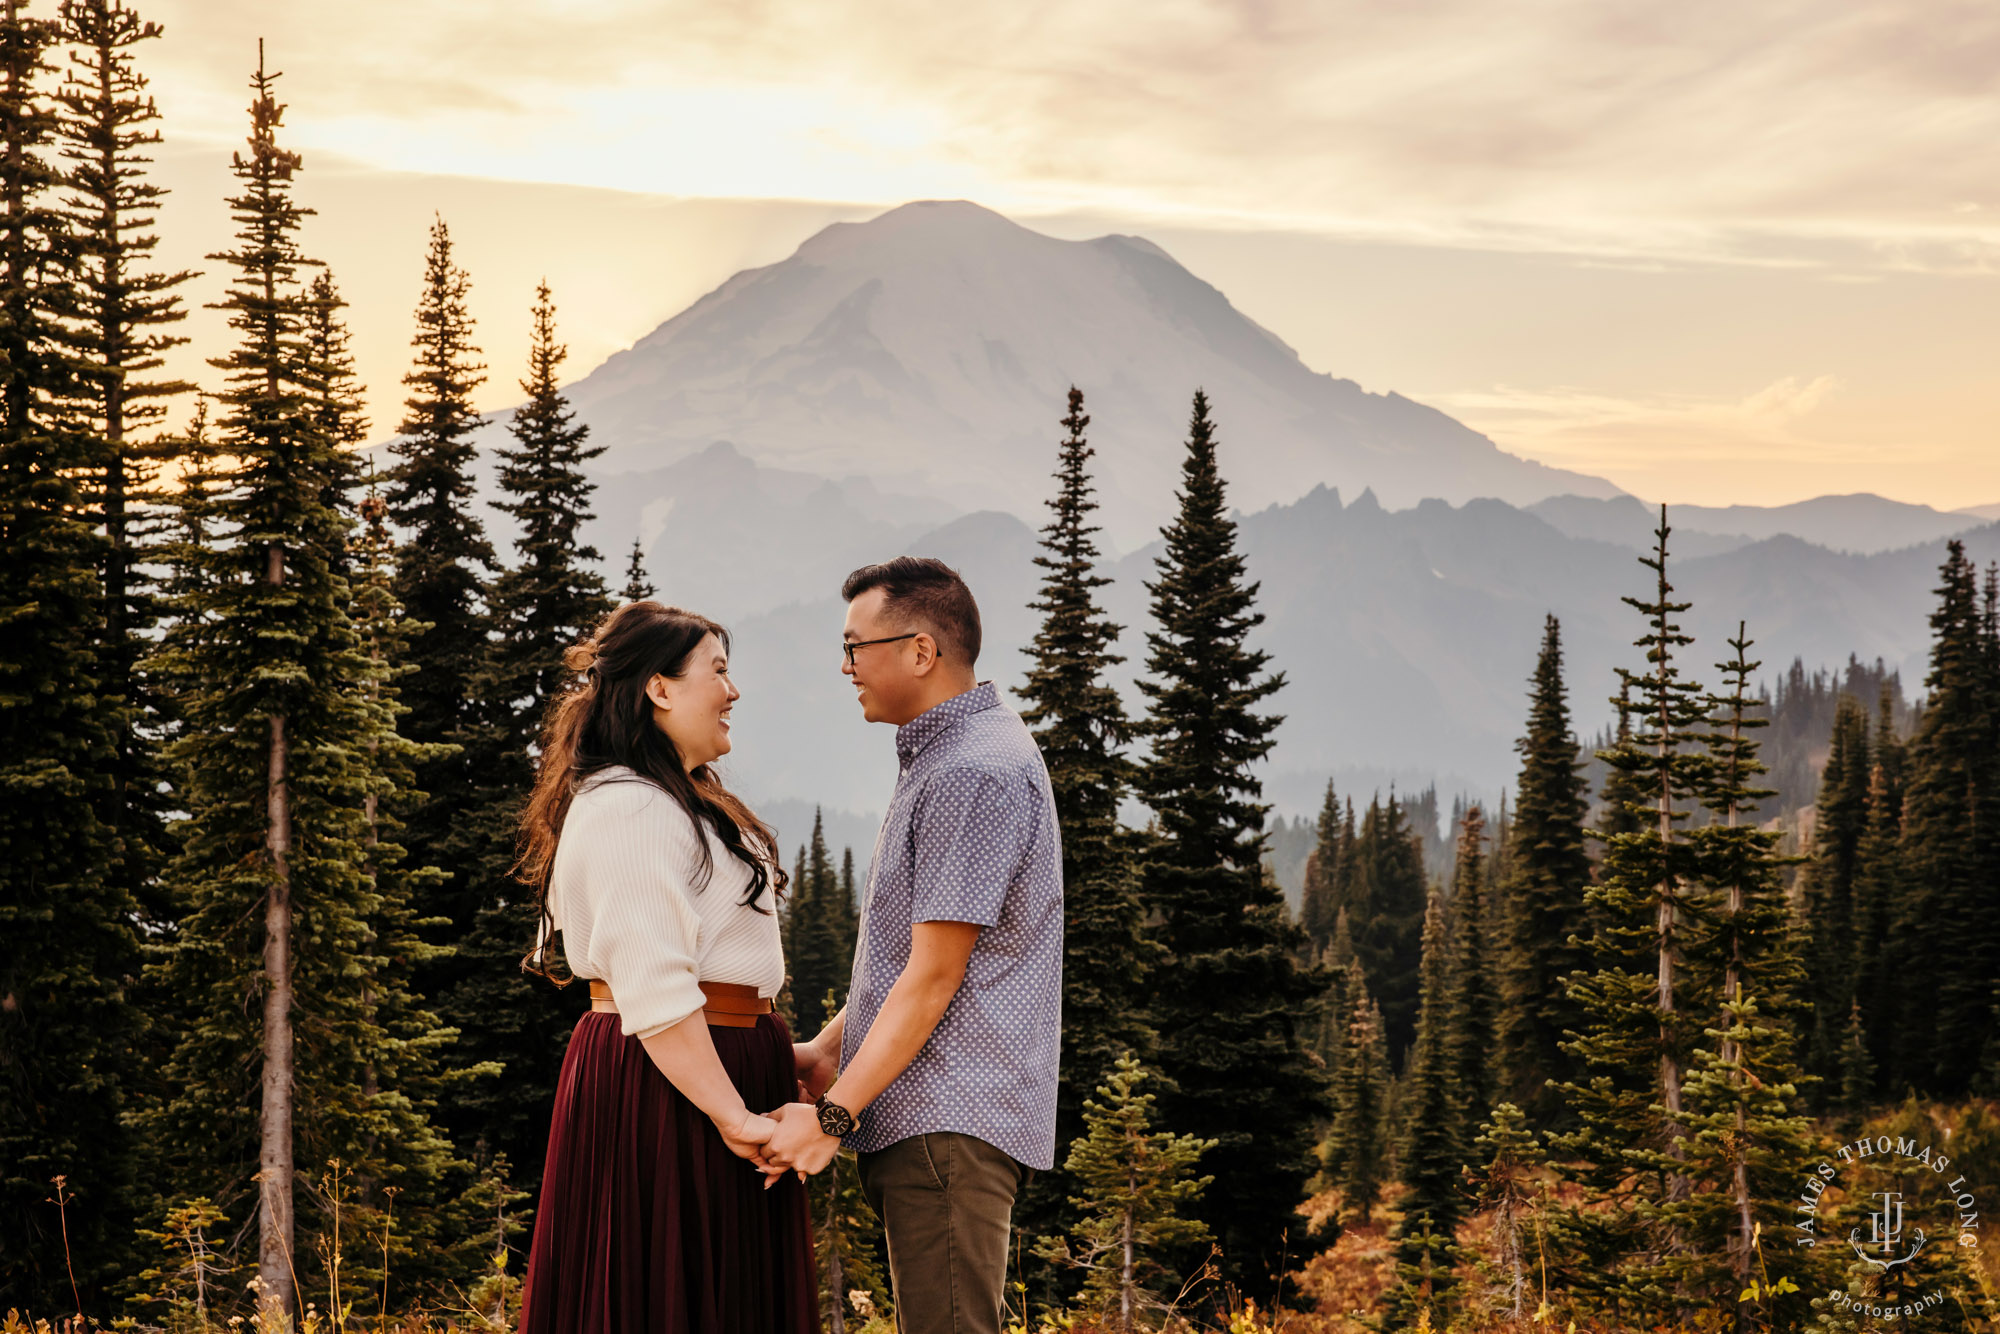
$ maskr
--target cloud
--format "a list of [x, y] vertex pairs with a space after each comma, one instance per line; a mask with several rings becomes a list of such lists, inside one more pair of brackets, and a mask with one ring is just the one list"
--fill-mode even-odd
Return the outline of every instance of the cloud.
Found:
[[1749, 469], [1761, 479], [1788, 475], [1808, 495], [1827, 469], [1881, 463], [1881, 445], [1842, 442], [1813, 418], [1842, 388], [1837, 376], [1785, 377], [1740, 397], [1653, 396], [1629, 397], [1564, 387], [1534, 390], [1499, 385], [1484, 391], [1428, 394], [1422, 397], [1492, 436], [1504, 448], [1552, 465], [1585, 468], [1653, 499], [1686, 500], [1728, 471]]
[[170, 31], [155, 60], [163, 97], [184, 133], [232, 135], [255, 33], [269, 35], [302, 138], [395, 169], [444, 170], [681, 194], [861, 198], [973, 193], [1002, 206], [1111, 208], [1468, 246], [1844, 267], [2000, 269], [1990, 145], [2000, 131], [2000, 8], [1970, 0], [1782, 0], [1749, 7], [1730, 0], [1552, 0], [1497, 6], [1479, 1], [1105, 0], [1084, 6], [1033, 0], [754, 0], [730, 4], [604, 0], [349, 0], [336, 8], [293, 0], [171, 0], [155, 6]]

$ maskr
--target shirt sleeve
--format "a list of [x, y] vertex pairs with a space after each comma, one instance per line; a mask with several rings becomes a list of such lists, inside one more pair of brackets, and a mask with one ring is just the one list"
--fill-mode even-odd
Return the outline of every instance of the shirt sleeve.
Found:
[[951, 921], [990, 926], [998, 922], [1010, 883], [1029, 843], [1033, 814], [1019, 787], [1000, 776], [977, 770], [946, 770], [927, 782], [914, 822], [912, 922]]
[[680, 1022], [704, 1006], [698, 980], [697, 955], [700, 923], [689, 895], [699, 851], [693, 823], [668, 796], [639, 783], [619, 783], [615, 794], [594, 803], [587, 829], [575, 831], [588, 837], [579, 871], [588, 904], [591, 964], [613, 993], [624, 1034], [644, 1038]]

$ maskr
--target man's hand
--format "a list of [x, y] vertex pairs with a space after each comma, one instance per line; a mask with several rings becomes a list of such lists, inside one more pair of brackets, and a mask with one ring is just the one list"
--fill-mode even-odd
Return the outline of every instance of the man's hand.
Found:
[[802, 1091], [802, 1101], [810, 1102], [818, 1099], [832, 1083], [838, 1074], [838, 1056], [825, 1051], [815, 1043], [794, 1044], [798, 1081]]
[[767, 1162], [811, 1174], [818, 1174], [834, 1159], [840, 1147], [840, 1139], [824, 1133], [819, 1124], [817, 1109], [810, 1103], [800, 1102], [786, 1105], [767, 1114], [777, 1125], [776, 1131], [763, 1148], [763, 1157]]

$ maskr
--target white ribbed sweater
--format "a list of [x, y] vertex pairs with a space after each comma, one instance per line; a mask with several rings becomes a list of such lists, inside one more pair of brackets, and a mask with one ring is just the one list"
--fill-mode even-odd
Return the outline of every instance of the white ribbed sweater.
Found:
[[[573, 797], [560, 836], [549, 883], [549, 911], [563, 937], [564, 956], [574, 976], [607, 982], [615, 999], [625, 1035], [645, 1037], [677, 1023], [703, 1006], [698, 980], [755, 985], [760, 995], [774, 998], [784, 985], [785, 967], [772, 890], [766, 888], [756, 909], [742, 902], [752, 874], [710, 830], [701, 830], [672, 797], [625, 766], [613, 766], [593, 776]], [[706, 884], [700, 883], [700, 840], [706, 837], [714, 871]]]

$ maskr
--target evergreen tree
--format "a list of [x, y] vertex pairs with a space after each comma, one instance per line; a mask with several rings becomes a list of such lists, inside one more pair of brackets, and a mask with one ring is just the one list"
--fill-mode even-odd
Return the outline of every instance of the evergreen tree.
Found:
[[1350, 1007], [1342, 1060], [1335, 1089], [1332, 1127], [1318, 1149], [1323, 1181], [1341, 1193], [1345, 1213], [1353, 1215], [1365, 1227], [1389, 1174], [1388, 1155], [1391, 1125], [1390, 1070], [1380, 1011], [1364, 988], [1358, 988]]
[[1419, 972], [1422, 924], [1428, 896], [1422, 845], [1393, 789], [1386, 805], [1372, 799], [1353, 845], [1352, 897], [1354, 906], [1350, 919], [1356, 953], [1382, 1008], [1385, 1043], [1400, 1067], [1414, 1037], [1419, 1001]]
[[[1048, 767], [1061, 833], [1064, 884], [1063, 1041], [1057, 1117], [1057, 1141], [1067, 1143], [1082, 1132], [1083, 1102], [1112, 1075], [1123, 1054], [1148, 1059], [1154, 1038], [1144, 1015], [1144, 979], [1157, 950], [1142, 932], [1143, 910], [1133, 869], [1135, 839], [1118, 825], [1118, 809], [1133, 776], [1124, 752], [1133, 729], [1107, 673], [1124, 659], [1113, 650], [1122, 628], [1111, 622], [1097, 603], [1097, 591], [1113, 581], [1097, 572], [1095, 502], [1083, 392], [1071, 386], [1055, 478], [1057, 485], [1035, 563], [1043, 572], [1037, 598], [1028, 605], [1043, 616], [1034, 641], [1023, 650], [1032, 661], [1019, 693], [1027, 706], [1023, 713]], [[1029, 1201], [1057, 1206], [1070, 1187], [1055, 1181]], [[1055, 1231], [1058, 1219], [1031, 1208], [1029, 1214], [1042, 1231]]]
[[[1858, 852], [1854, 892], [1855, 939], [1851, 942], [1854, 983], [1852, 1009], [1859, 1012], [1859, 1035], [1850, 1033], [1842, 1069], [1843, 1100], [1850, 1115], [1858, 1114], [1879, 1086], [1878, 1077], [1884, 1069], [1909, 1070], [1911, 1053], [1900, 1053], [1895, 1046], [1900, 1024], [1897, 1004], [1902, 990], [1893, 968], [1901, 942], [1891, 929], [1898, 920], [1901, 895], [1902, 753], [1892, 726], [1885, 715], [1876, 737], [1876, 764], [1872, 767], [1867, 800], [1866, 826]], [[1866, 1058], [1867, 1071], [1863, 1074], [1859, 1058]]]
[[1343, 867], [1342, 850], [1342, 806], [1330, 778], [1315, 829], [1315, 844], [1305, 866], [1300, 922], [1315, 955], [1330, 946], [1335, 921], [1345, 904], [1340, 895]]
[[[206, 576], [177, 611], [197, 627], [179, 638], [163, 665], [180, 686], [185, 732], [175, 744], [176, 800], [189, 815], [170, 879], [187, 904], [180, 941], [167, 965], [178, 990], [201, 997], [200, 1021], [184, 1035], [167, 1071], [178, 1092], [155, 1123], [177, 1193], [255, 1212], [262, 1302], [291, 1311], [301, 1260], [294, 1246], [295, 1133], [314, 1137], [358, 1070], [354, 976], [366, 947], [369, 893], [362, 873], [361, 801], [369, 782], [357, 759], [371, 728], [355, 692], [342, 688], [370, 672], [344, 609], [348, 589], [337, 573], [348, 522], [325, 498], [351, 475], [351, 464], [318, 427], [309, 391], [319, 378], [305, 351], [306, 295], [298, 286], [300, 209], [290, 195], [300, 158], [275, 141], [283, 115], [261, 61], [254, 77], [250, 152], [236, 154], [238, 249], [211, 256], [234, 271], [223, 308], [240, 340], [234, 353], [213, 363], [226, 372], [224, 471], [200, 521], [212, 527], [214, 544], [200, 555]], [[314, 1059], [295, 1061], [301, 1036]]]
[[[411, 391], [392, 451], [401, 461], [391, 474], [386, 502], [405, 539], [399, 555], [395, 595], [417, 631], [409, 638], [408, 661], [417, 668], [404, 683], [405, 734], [424, 745], [457, 745], [457, 751], [434, 751], [417, 769], [417, 787], [427, 798], [410, 816], [406, 836], [414, 859], [446, 868], [448, 880], [426, 890], [418, 905], [420, 918], [443, 920], [436, 943], [456, 942], [471, 933], [479, 900], [478, 869], [463, 868], [454, 858], [454, 836], [471, 817], [483, 779], [482, 768], [499, 758], [470, 735], [511, 702], [479, 698], [468, 687], [489, 663], [489, 623], [483, 604], [484, 573], [494, 566], [494, 554], [473, 507], [473, 431], [480, 425], [470, 395], [485, 380], [466, 303], [470, 278], [455, 262], [448, 228], [440, 217], [431, 227], [422, 294], [416, 310], [415, 365], [404, 381]], [[451, 981], [449, 974], [424, 977], [424, 990], [434, 993]]]
[[[858, 934], [858, 920], [852, 897], [836, 873], [825, 837], [821, 811], [816, 807], [813, 828], [791, 888], [789, 959], [791, 984], [802, 1032], [815, 1032], [845, 1001]], [[830, 997], [834, 1010], [823, 1010]]]
[[1601, 881], [1589, 891], [1603, 919], [1594, 937], [1595, 971], [1574, 976], [1568, 992], [1586, 1015], [1577, 1039], [1565, 1045], [1582, 1070], [1581, 1079], [1559, 1085], [1576, 1106], [1579, 1126], [1551, 1140], [1597, 1204], [1568, 1212], [1561, 1228], [1574, 1281], [1611, 1302], [1615, 1314], [1632, 1301], [1643, 1311], [1663, 1311], [1655, 1282], [1660, 1266], [1676, 1263], [1692, 1243], [1663, 1207], [1683, 1202], [1691, 1192], [1683, 1089], [1698, 1016], [1714, 1010], [1681, 966], [1704, 907], [1703, 865], [1683, 831], [1692, 798], [1707, 790], [1707, 759], [1700, 744], [1708, 729], [1707, 696], [1683, 675], [1678, 659], [1690, 641], [1677, 622], [1690, 604], [1674, 601], [1668, 575], [1668, 526], [1663, 508], [1653, 553], [1639, 558], [1656, 578], [1652, 597], [1623, 599], [1646, 619], [1644, 673], [1619, 668], [1638, 725], [1625, 746], [1603, 754], [1608, 763], [1632, 776], [1634, 831], [1609, 839]]
[[[1902, 1062], [1894, 1074], [1944, 1096], [1960, 1095], [1970, 1087], [1993, 1028], [1996, 987], [2000, 987], [2000, 877], [2000, 688], [1996, 688], [1990, 621], [1980, 605], [1977, 569], [1954, 540], [1941, 570], [1937, 606], [1930, 618], [1933, 642], [1926, 684], [1929, 695], [1908, 750], [1901, 842], [1902, 892], [1890, 923], [1892, 953], [1904, 991], [1895, 1048]], [[1947, 957], [1953, 965], [1940, 973], [1934, 962]]]
[[878, 1309], [886, 1309], [890, 1288], [879, 1260], [882, 1244], [882, 1226], [862, 1191], [853, 1153], [840, 1152], [825, 1170], [807, 1182], [812, 1204], [814, 1249], [819, 1273], [821, 1319], [827, 1334], [847, 1334], [847, 1313], [854, 1291], [864, 1291]]
[[[1543, 1149], [1520, 1107], [1504, 1102], [1495, 1107], [1471, 1145], [1481, 1167], [1477, 1175], [1477, 1203], [1490, 1212], [1490, 1244], [1484, 1266], [1496, 1277], [1488, 1310], [1520, 1327], [1528, 1316], [1531, 1226], [1550, 1188]], [[1539, 1242], [1538, 1227], [1532, 1241]]]
[[1451, 916], [1454, 931], [1452, 1023], [1449, 1045], [1451, 1067], [1462, 1096], [1458, 1118], [1464, 1143], [1497, 1106], [1499, 1082], [1496, 1055], [1498, 996], [1489, 932], [1493, 921], [1486, 894], [1485, 822], [1482, 808], [1473, 803], [1460, 816], [1452, 887]]
[[21, 0], [9, 0], [0, 11], [0, 403], [0, 620], [8, 631], [0, 659], [0, 933], [7, 945], [0, 968], [0, 1173], [0, 1290], [51, 1312], [72, 1309], [62, 1216], [49, 1201], [58, 1174], [77, 1198], [67, 1211], [67, 1245], [86, 1304], [96, 1310], [130, 1236], [131, 1145], [120, 1120], [136, 1020], [126, 994], [138, 961], [133, 902], [124, 879], [109, 874], [116, 847], [102, 814], [112, 808], [122, 708], [105, 690], [116, 664], [102, 660], [101, 542], [89, 527], [90, 498], [79, 483], [102, 472], [102, 442], [78, 426], [72, 412], [85, 386], [63, 339], [62, 323], [73, 315], [78, 258], [54, 198], [59, 175], [48, 160], [57, 127], [44, 93], [45, 53], [60, 35], [49, 21], [29, 17]]
[[[1693, 957], [1696, 968], [1720, 973], [1720, 1014], [1693, 1049], [1685, 1093], [1686, 1193], [1661, 1207], [1655, 1217], [1670, 1236], [1729, 1238], [1720, 1257], [1706, 1244], [1667, 1256], [1658, 1278], [1682, 1302], [1703, 1310], [1734, 1305], [1738, 1329], [1750, 1328], [1755, 1308], [1729, 1300], [1756, 1282], [1807, 1286], [1809, 1258], [1790, 1246], [1759, 1256], [1759, 1234], [1794, 1221], [1798, 1182], [1810, 1172], [1819, 1150], [1799, 1092], [1804, 1081], [1794, 1061], [1796, 1032], [1782, 1017], [1794, 1004], [1804, 976], [1790, 949], [1777, 834], [1757, 826], [1753, 811], [1770, 792], [1753, 785], [1763, 767], [1753, 733], [1767, 723], [1749, 692], [1750, 677], [1760, 665], [1747, 659], [1750, 642], [1740, 625], [1731, 660], [1718, 665], [1729, 691], [1714, 697], [1700, 799], [1712, 820], [1687, 836], [1703, 878], [1721, 894]], [[1767, 1293], [1759, 1323], [1778, 1313]], [[1800, 1296], [1786, 1313], [1795, 1321], [1805, 1314]]]
[[626, 581], [619, 595], [622, 602], [631, 602], [651, 599], [657, 591], [645, 568], [641, 541], [635, 536], [629, 556], [626, 574]]
[[1144, 870], [1147, 900], [1160, 916], [1157, 938], [1167, 951], [1152, 984], [1162, 1066], [1175, 1091], [1166, 1102], [1169, 1120], [1186, 1133], [1218, 1141], [1209, 1163], [1234, 1189], [1206, 1204], [1205, 1220], [1220, 1239], [1226, 1270], [1263, 1288], [1274, 1277], [1309, 1169], [1310, 1129], [1325, 1107], [1325, 1090], [1295, 1022], [1321, 984], [1298, 965], [1299, 933], [1286, 917], [1282, 894], [1262, 874], [1265, 810], [1251, 765], [1267, 755], [1278, 719], [1255, 708], [1282, 686], [1282, 675], [1263, 675], [1268, 655], [1246, 647], [1247, 636], [1262, 622], [1227, 510], [1206, 396], [1196, 392], [1175, 522], [1167, 528], [1157, 578], [1147, 584], [1157, 629], [1149, 632], [1148, 679], [1139, 683], [1151, 706], [1143, 727], [1152, 755], [1139, 774], [1138, 790], [1157, 817], [1160, 839]]
[[1828, 759], [1822, 775], [1808, 862], [1800, 874], [1802, 902], [1811, 941], [1810, 967], [1812, 1012], [1807, 1040], [1807, 1067], [1823, 1081], [1838, 1074], [1853, 999], [1856, 928], [1854, 901], [1860, 846], [1866, 830], [1868, 789], [1872, 770], [1866, 713], [1851, 696], [1841, 696], [1837, 709]]
[[1073, 1142], [1063, 1168], [1079, 1192], [1071, 1201], [1081, 1216], [1063, 1240], [1045, 1239], [1035, 1249], [1040, 1257], [1085, 1271], [1082, 1307], [1111, 1329], [1128, 1332], [1146, 1328], [1150, 1316], [1166, 1307], [1157, 1284], [1161, 1276], [1173, 1277], [1172, 1258], [1209, 1239], [1209, 1228], [1199, 1220], [1182, 1217], [1182, 1211], [1196, 1205], [1215, 1176], [1192, 1176], [1204, 1155], [1216, 1148], [1216, 1142], [1153, 1128], [1154, 1095], [1138, 1091], [1150, 1073], [1130, 1054], [1121, 1057], [1095, 1099], [1085, 1102], [1086, 1133]]
[[108, 703], [118, 708], [117, 759], [106, 820], [116, 840], [117, 878], [157, 916], [161, 909], [153, 883], [166, 852], [158, 745], [158, 700], [137, 668], [158, 610], [147, 569], [162, 533], [151, 493], [163, 445], [152, 433], [166, 413], [166, 400], [193, 387], [158, 375], [166, 351], [187, 341], [169, 331], [186, 313], [175, 290], [192, 275], [152, 270], [154, 212], [166, 192], [146, 179], [147, 149], [160, 141], [157, 110], [135, 65], [135, 49], [162, 32], [120, 0], [64, 0], [62, 35], [74, 48], [70, 70], [57, 97], [64, 156], [70, 163], [65, 211], [76, 259], [72, 316], [63, 333], [82, 374], [81, 423], [96, 452], [90, 480], [102, 526], [103, 641], [100, 688]]
[[1592, 875], [1583, 831], [1587, 803], [1563, 680], [1560, 623], [1549, 614], [1531, 683], [1528, 727], [1515, 746], [1522, 758], [1509, 844], [1510, 880], [1503, 894], [1509, 913], [1503, 959], [1502, 1041], [1508, 1097], [1544, 1127], [1563, 1120], [1562, 1101], [1549, 1082], [1572, 1078], [1576, 1069], [1561, 1047], [1567, 1034], [1581, 1029], [1582, 1018], [1563, 981], [1588, 963], [1584, 945], [1572, 942], [1585, 933], [1585, 891]]
[[1465, 1092], [1457, 1077], [1450, 1038], [1457, 1021], [1451, 1004], [1455, 990], [1442, 896], [1431, 894], [1423, 926], [1419, 1017], [1398, 1110], [1402, 1120], [1397, 1159], [1403, 1190], [1398, 1205], [1402, 1217], [1394, 1235], [1398, 1283], [1388, 1303], [1392, 1318], [1412, 1320], [1420, 1308], [1437, 1309], [1453, 1284], [1452, 1272], [1457, 1248], [1453, 1239], [1464, 1208], [1459, 1185], [1464, 1156], [1461, 1132]]
[[520, 1184], [536, 1190], [564, 1049], [586, 1001], [583, 991], [523, 975], [517, 960], [539, 926], [532, 900], [511, 873], [520, 818], [534, 780], [534, 755], [545, 715], [572, 680], [562, 657], [613, 608], [601, 578], [592, 567], [601, 554], [579, 540], [594, 488], [582, 467], [604, 451], [588, 444], [588, 427], [577, 423], [557, 379], [567, 351], [556, 339], [554, 304], [544, 283], [532, 308], [529, 365], [520, 387], [527, 397], [508, 422], [513, 444], [500, 448], [499, 508], [516, 522], [515, 562], [498, 575], [490, 594], [490, 622], [494, 631], [469, 692], [477, 701], [456, 732], [474, 784], [463, 812], [441, 845], [444, 859], [459, 872], [450, 907], [455, 922], [468, 927], [454, 939], [455, 957], [431, 971], [443, 1017], [459, 1031], [466, 1059], [503, 1073], [465, 1088], [451, 1104], [449, 1124], [461, 1148], [483, 1163], [499, 1153], [525, 1169]]

